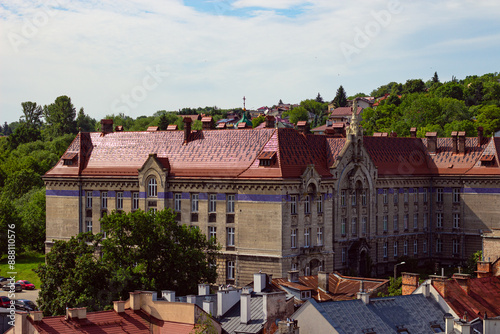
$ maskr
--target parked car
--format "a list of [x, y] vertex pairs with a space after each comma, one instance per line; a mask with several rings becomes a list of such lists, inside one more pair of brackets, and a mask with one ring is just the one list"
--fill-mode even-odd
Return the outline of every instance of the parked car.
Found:
[[2, 290], [7, 291], [11, 291], [11, 285], [13, 284], [14, 286], [14, 291], [16, 292], [20, 292], [22, 291], [22, 287], [21, 284], [17, 283], [11, 283], [10, 282], [4, 285], [3, 284]]
[[0, 286], [2, 286], [8, 283], [8, 278], [1, 276], [0, 277]]
[[35, 285], [32, 283], [26, 280], [18, 280], [16, 283], [20, 284], [22, 288], [22, 289], [29, 290], [33, 290], [35, 289]]
[[35, 303], [30, 300], [24, 299], [16, 299], [18, 300], [14, 300], [14, 305], [17, 310], [31, 311], [35, 311], [39, 309], [38, 308]]
[[4, 307], [6, 308], [10, 306], [11, 304], [11, 299], [6, 296], [0, 296], [0, 307]]

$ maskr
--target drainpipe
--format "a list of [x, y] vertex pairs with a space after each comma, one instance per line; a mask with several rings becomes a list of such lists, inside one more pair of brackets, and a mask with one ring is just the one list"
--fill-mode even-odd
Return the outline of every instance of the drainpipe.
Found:
[[431, 176], [430, 183], [430, 189], [429, 193], [430, 197], [429, 214], [429, 240], [429, 256], [432, 261], [432, 256], [433, 244], [432, 240], [434, 239], [432, 238], [433, 232], [432, 228], [433, 214], [433, 209], [432, 211], [434, 197], [433, 196], [433, 179]]
[[79, 183], [78, 181], [79, 187], [78, 185], [79, 192], [78, 199], [79, 211], [78, 209], [79, 216], [79, 220], [78, 218], [79, 224], [79, 233], [82, 233], [82, 228], [83, 224], [82, 219], [82, 181], [80, 177], [79, 178]]

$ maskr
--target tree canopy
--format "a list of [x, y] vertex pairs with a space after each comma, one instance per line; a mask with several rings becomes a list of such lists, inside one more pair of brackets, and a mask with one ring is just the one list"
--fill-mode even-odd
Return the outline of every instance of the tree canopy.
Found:
[[342, 85], [337, 89], [336, 95], [333, 100], [332, 102], [335, 107], [345, 107], [347, 104], [347, 96], [345, 91]]

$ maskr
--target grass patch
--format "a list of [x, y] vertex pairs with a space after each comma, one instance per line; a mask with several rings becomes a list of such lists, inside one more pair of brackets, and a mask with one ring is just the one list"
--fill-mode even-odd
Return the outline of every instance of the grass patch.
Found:
[[[45, 263], [45, 254], [29, 253], [25, 253], [16, 257], [15, 272], [17, 272], [16, 281], [21, 279], [30, 281], [31, 283], [35, 284], [36, 289], [40, 289], [41, 282], [38, 276], [32, 269], [37, 269], [39, 264]], [[11, 276], [6, 273], [13, 271], [9, 268], [7, 256], [0, 261], [0, 276], [9, 277]]]

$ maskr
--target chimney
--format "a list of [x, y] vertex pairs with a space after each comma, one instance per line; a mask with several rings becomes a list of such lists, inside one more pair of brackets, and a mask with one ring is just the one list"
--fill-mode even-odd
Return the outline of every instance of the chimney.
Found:
[[77, 319], [78, 317], [78, 310], [75, 308], [66, 308], [66, 317], [70, 319]]
[[483, 127], [479, 127], [477, 128], [478, 140], [478, 146], [481, 146], [483, 139]]
[[257, 293], [261, 293], [266, 287], [266, 274], [264, 273], [254, 273], [254, 291]]
[[186, 298], [186, 302], [192, 304], [196, 304], [196, 295], [187, 295]]
[[476, 270], [477, 276], [478, 278], [489, 277], [493, 276], [492, 266], [491, 262], [482, 261], [478, 261], [477, 264], [477, 272]]
[[419, 275], [420, 274], [403, 272], [402, 275], [402, 295], [409, 295], [411, 294], [418, 288], [419, 284]]
[[207, 313], [214, 317], [216, 316], [215, 312], [214, 303], [212, 300], [204, 300], [203, 303], [203, 310]]
[[287, 275], [289, 283], [290, 282], [299, 282], [299, 272], [298, 270], [294, 270], [292, 271], [288, 271]]
[[329, 274], [328, 272], [320, 271], [318, 273], [318, 287], [322, 290], [326, 292], [330, 291], [329, 290]]
[[209, 295], [210, 293], [210, 285], [208, 284], [198, 284], [198, 295], [201, 296]]
[[166, 290], [162, 290], [162, 297], [163, 299], [168, 301], [169, 302], [175, 302], [175, 291]]
[[410, 130], [410, 137], [412, 138], [416, 138], [417, 129], [416, 127], [412, 127]]
[[218, 290], [217, 293], [217, 317], [221, 317], [238, 302], [240, 301], [240, 298], [241, 290], [237, 290], [233, 289], [230, 290], [227, 289], [223, 290]]
[[465, 138], [466, 133], [465, 131], [462, 131], [458, 132], [458, 153], [463, 154], [465, 154], [465, 148], [466, 136]]
[[453, 315], [452, 315], [449, 313], [445, 313], [443, 317], [444, 317], [445, 323], [445, 333], [453, 333], [454, 331], [454, 320]]
[[430, 275], [429, 278], [430, 278], [432, 283], [431, 283], [434, 287], [441, 295], [444, 298], [448, 297], [447, 296], [447, 286], [446, 288], [447, 282], [447, 277], [442, 276]]
[[207, 117], [203, 117], [201, 121], [202, 121], [202, 130], [211, 130], [213, 126], [213, 120], [211, 116], [205, 116]]
[[286, 320], [282, 320], [278, 322], [278, 329], [277, 333], [280, 334], [291, 334], [298, 333], [297, 322], [287, 318]]
[[306, 130], [307, 126], [307, 121], [298, 121], [297, 124], [297, 129], [299, 133], [306, 134], [307, 128]]
[[118, 301], [113, 301], [113, 308], [116, 313], [123, 313], [125, 308], [125, 301], [121, 301], [122, 300]]
[[274, 128], [275, 126], [275, 117], [271, 115], [267, 115], [265, 118], [265, 127], [268, 128]]
[[457, 282], [467, 295], [469, 294], [470, 290], [470, 275], [468, 274], [455, 273], [452, 277]]
[[113, 131], [113, 119], [102, 119], [101, 122], [101, 132], [104, 133], [112, 133]]
[[422, 288], [424, 297], [426, 298], [430, 297], [430, 284], [424, 284]]
[[[464, 334], [470, 334], [471, 332], [471, 323], [466, 320], [457, 319], [457, 320], [453, 321], [455, 322], [455, 326], [459, 333]], [[452, 333], [454, 332], [449, 332]]]
[[242, 293], [240, 297], [240, 305], [241, 323], [247, 324], [250, 322], [251, 318], [251, 311], [250, 313], [251, 305], [251, 295], [246, 293]]
[[139, 291], [129, 292], [130, 300], [130, 308], [134, 311], [140, 310], [141, 306], [140, 304], [141, 292]]
[[361, 299], [364, 304], [367, 305], [370, 303], [370, 294], [366, 292], [358, 292], [357, 295], [357, 299]]
[[21, 334], [28, 333], [28, 329], [27, 312], [20, 311], [16, 311], [14, 321], [15, 321], [14, 332], [16, 334]]
[[189, 117], [184, 117], [183, 121], [184, 123], [184, 144], [188, 143], [190, 138], [191, 131], [191, 127], [192, 119]]
[[427, 141], [427, 148], [429, 153], [432, 154], [436, 154], [437, 148], [437, 132], [428, 132], [426, 133]]
[[397, 132], [393, 131], [391, 133], [391, 137], [395, 137], [394, 138], [398, 137]]
[[458, 133], [457, 131], [453, 131], [452, 133], [451, 131], [452, 143], [452, 153], [454, 154], [458, 154]]
[[31, 313], [30, 313], [33, 320], [33, 321], [37, 322], [42, 320], [43, 318], [43, 312], [41, 311], [31, 311]]
[[87, 311], [86, 307], [79, 307], [81, 308], [77, 308], [77, 314], [78, 318], [82, 320], [87, 318]]

